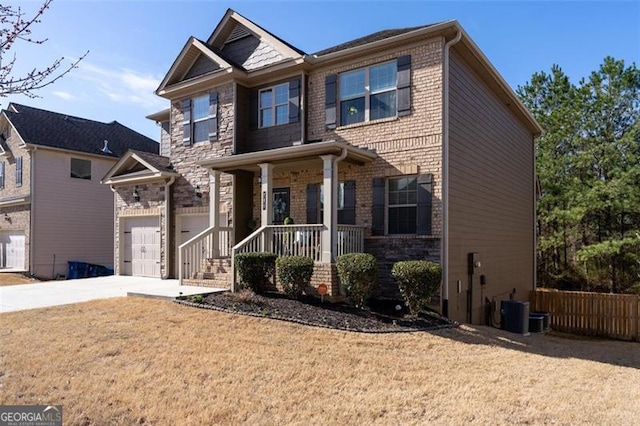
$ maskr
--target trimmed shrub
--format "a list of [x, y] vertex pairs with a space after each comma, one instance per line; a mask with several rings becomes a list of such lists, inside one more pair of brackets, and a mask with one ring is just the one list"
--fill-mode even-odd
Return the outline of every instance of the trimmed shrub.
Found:
[[439, 292], [442, 274], [442, 270], [439, 264], [427, 261], [416, 260], [414, 261], [401, 261], [394, 264], [391, 271], [392, 275], [397, 282], [401, 293], [412, 315], [417, 315], [422, 307], [434, 296]]
[[254, 252], [242, 253], [235, 256], [234, 265], [237, 272], [242, 287], [249, 288], [255, 292], [258, 293], [266, 289], [269, 285], [269, 280], [274, 276], [275, 268], [275, 263], [278, 256], [272, 253]]
[[314, 268], [314, 262], [311, 258], [303, 256], [286, 256], [277, 258], [276, 263], [276, 273], [285, 293], [290, 297], [295, 298], [299, 298], [302, 294], [304, 290], [310, 283]]
[[348, 297], [354, 302], [357, 307], [363, 307], [377, 285], [378, 277], [378, 265], [374, 256], [366, 253], [350, 253], [339, 256], [336, 261], [337, 272], [341, 283], [345, 290]]

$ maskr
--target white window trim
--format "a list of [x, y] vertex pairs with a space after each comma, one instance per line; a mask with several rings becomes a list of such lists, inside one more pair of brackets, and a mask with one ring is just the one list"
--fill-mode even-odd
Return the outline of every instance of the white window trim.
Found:
[[416, 203], [404, 204], [395, 204], [391, 205], [389, 201], [390, 187], [390, 181], [396, 179], [409, 178], [413, 177], [417, 180], [419, 175], [411, 174], [412, 175], [407, 175], [388, 177], [385, 181], [385, 235], [417, 235], [417, 222], [415, 223], [416, 228], [415, 232], [411, 233], [400, 233], [398, 234], [389, 232], [390, 216], [389, 212], [391, 208], [395, 208], [414, 207], [417, 213], [418, 206], [417, 193], [416, 189]]
[[195, 127], [196, 123], [200, 123], [201, 122], [210, 120], [213, 117], [209, 114], [201, 118], [195, 119], [195, 100], [201, 98], [206, 98], [207, 109], [209, 112], [209, 104], [210, 100], [208, 92], [207, 94], [199, 96], [192, 98], [191, 103], [192, 107], [191, 114], [191, 138], [193, 144], [199, 144], [209, 142], [209, 131], [207, 128], [207, 138], [200, 141], [196, 141], [195, 136], [196, 136]]
[[[280, 103], [276, 103], [276, 89], [285, 85], [287, 93], [289, 92], [289, 83], [288, 82], [260, 89], [258, 92], [258, 128], [265, 128], [272, 127], [289, 123], [289, 102], [288, 95], [285, 102]], [[287, 122], [277, 124], [277, 107], [286, 105], [287, 109]], [[261, 93], [272, 90], [272, 102], [270, 106], [263, 106], [261, 103]], [[263, 126], [261, 118], [263, 110], [268, 110], [272, 110], [272, 119], [270, 124]]]
[[[370, 122], [370, 100], [371, 96], [387, 92], [396, 91], [397, 93], [397, 67], [396, 70], [396, 81], [393, 87], [375, 91], [370, 91], [370, 68], [388, 64], [395, 62], [395, 61], [388, 61], [344, 72], [338, 75], [338, 86], [340, 85], [340, 77], [349, 74], [359, 72], [365, 70], [364, 93], [343, 98], [340, 95], [340, 87], [338, 87], [337, 98], [338, 98], [337, 106], [340, 125], [344, 125], [357, 124], [353, 123], [345, 124], [342, 119], [342, 102], [364, 97], [365, 105], [364, 118], [363, 122]], [[385, 117], [378, 120], [393, 118], [398, 116], [398, 111], [397, 104], [398, 100], [396, 95], [396, 111], [395, 116]]]

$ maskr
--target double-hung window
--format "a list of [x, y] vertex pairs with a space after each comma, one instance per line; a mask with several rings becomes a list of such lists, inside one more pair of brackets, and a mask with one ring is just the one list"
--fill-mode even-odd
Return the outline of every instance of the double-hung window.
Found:
[[405, 176], [407, 177], [391, 178], [388, 181], [388, 234], [416, 234], [417, 224], [417, 176]]
[[263, 89], [259, 91], [259, 127], [262, 128], [289, 123], [289, 83], [285, 83], [279, 85]]
[[340, 125], [345, 125], [397, 116], [397, 61], [393, 61], [339, 74]]
[[210, 141], [214, 141], [218, 139], [218, 95], [215, 91], [204, 95], [188, 99], [182, 100], [183, 124], [183, 145], [192, 145], [190, 144]]
[[16, 165], [15, 182], [17, 187], [18, 187], [22, 186], [23, 176], [22, 177], [23, 169], [23, 158], [21, 157], [17, 157], [16, 160], [15, 167]]
[[193, 112], [192, 116], [193, 130], [193, 142], [195, 143], [209, 141], [209, 121], [208, 123], [209, 115], [209, 95], [200, 96], [193, 99]]
[[385, 178], [377, 177], [373, 179], [372, 191], [372, 235], [376, 236], [387, 235], [431, 235], [432, 201], [432, 189], [433, 183], [431, 174], [419, 174], [417, 175], [406, 175]]

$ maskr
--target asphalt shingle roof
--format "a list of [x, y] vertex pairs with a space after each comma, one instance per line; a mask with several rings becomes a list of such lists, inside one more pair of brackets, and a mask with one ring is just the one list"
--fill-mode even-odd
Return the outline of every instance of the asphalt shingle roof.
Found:
[[157, 169], [162, 172], [174, 172], [173, 167], [170, 161], [170, 157], [161, 156], [157, 154], [145, 152], [137, 150], [130, 150], [140, 157], [149, 164]]
[[320, 56], [355, 47], [392, 37], [413, 31], [431, 26], [436, 24], [433, 24], [420, 26], [396, 29], [389, 29], [380, 31], [352, 40], [319, 51], [313, 54], [316, 56]]
[[[159, 143], [115, 121], [109, 123], [105, 123], [44, 110], [14, 103], [10, 103], [18, 112], [7, 110], [3, 111], [22, 138], [25, 143], [112, 157], [120, 157], [129, 149], [151, 153], [159, 153]], [[106, 153], [102, 151], [106, 139], [108, 143], [108, 147], [111, 153]]]

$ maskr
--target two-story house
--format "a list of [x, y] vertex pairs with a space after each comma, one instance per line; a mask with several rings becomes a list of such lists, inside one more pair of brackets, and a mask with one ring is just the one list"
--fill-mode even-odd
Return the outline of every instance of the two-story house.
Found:
[[134, 149], [158, 153], [158, 143], [116, 122], [103, 123], [17, 104], [12, 102], [0, 115], [0, 271], [25, 271], [41, 278], [55, 278], [67, 275], [69, 261], [79, 261], [108, 266], [113, 264], [113, 230], [114, 216], [113, 193], [99, 182], [101, 178], [126, 151]]
[[[303, 52], [230, 9], [207, 40], [189, 38], [156, 92], [170, 101], [170, 109], [148, 117], [162, 124], [163, 156], [152, 161], [130, 152], [104, 178], [116, 192], [116, 267], [119, 273], [164, 276], [214, 285], [231, 285], [231, 259], [237, 252], [270, 251], [283, 255], [300, 254], [315, 259], [314, 286], [324, 282], [333, 296], [341, 292], [334, 265], [337, 255], [362, 251], [374, 254], [380, 265], [379, 296], [397, 297], [397, 288], [389, 272], [395, 260], [426, 259], [440, 262], [444, 270], [440, 309], [450, 317], [469, 322], [483, 322], [486, 300], [512, 296], [525, 300], [535, 283], [535, 204], [534, 137], [540, 133], [540, 127], [500, 75], [456, 21], [379, 32], [311, 54]], [[283, 225], [286, 216], [294, 219], [294, 225]]]

